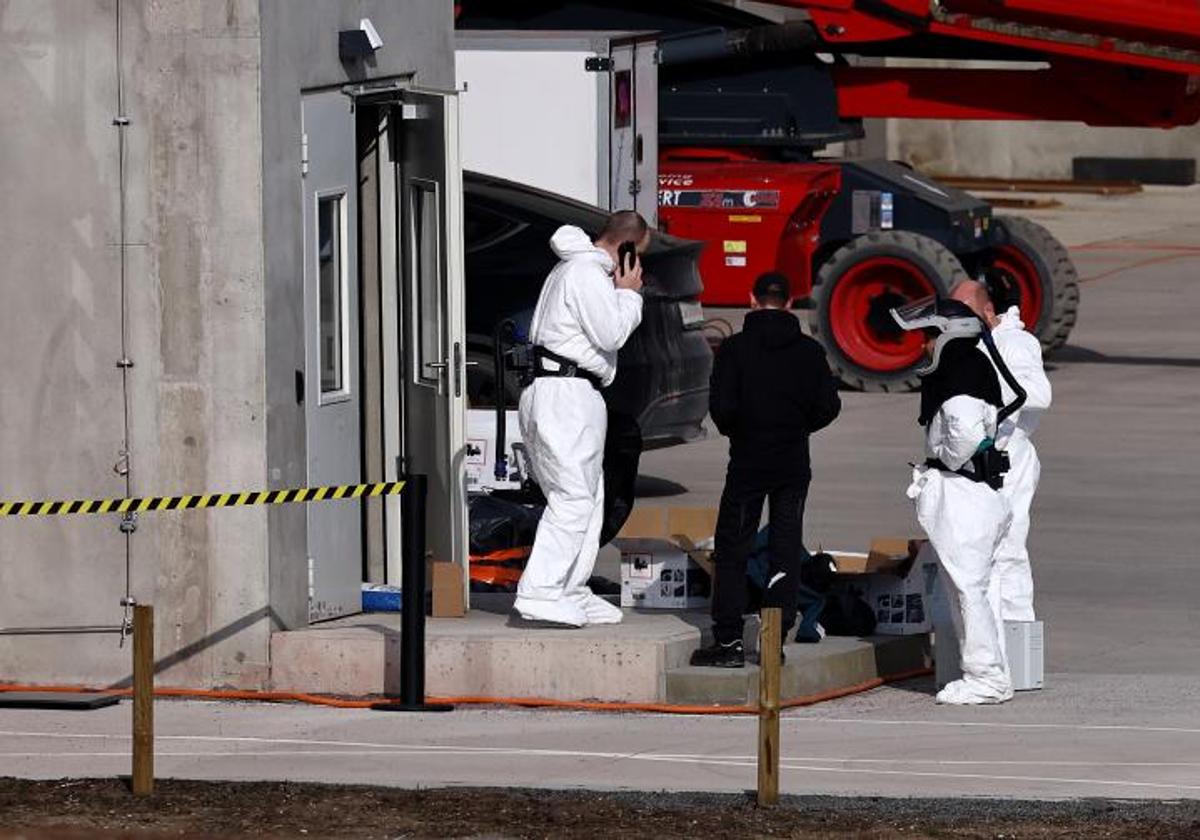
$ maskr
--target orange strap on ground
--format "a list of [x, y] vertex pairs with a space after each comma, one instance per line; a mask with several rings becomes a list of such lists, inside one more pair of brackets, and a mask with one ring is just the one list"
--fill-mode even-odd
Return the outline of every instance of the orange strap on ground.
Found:
[[[698, 715], [758, 714], [758, 707], [751, 705], [686, 705], [682, 704], [559, 700], [544, 698], [519, 698], [465, 696], [461, 697], [428, 697], [427, 702], [460, 705], [487, 705], [589, 711], [632, 712]], [[265, 702], [296, 702], [340, 708], [369, 708], [386, 700], [382, 698], [344, 698], [295, 692], [177, 688], [155, 688], [155, 696], [191, 699], [230, 700]], [[932, 674], [932, 668], [922, 668], [883, 677], [874, 678], [852, 686], [786, 700], [781, 703], [782, 708], [802, 707], [867, 691], [887, 684]], [[5, 684], [0, 686], [0, 692], [14, 692], [97, 693], [128, 696], [132, 693], [128, 688], [98, 689], [75, 686], [48, 686]]]

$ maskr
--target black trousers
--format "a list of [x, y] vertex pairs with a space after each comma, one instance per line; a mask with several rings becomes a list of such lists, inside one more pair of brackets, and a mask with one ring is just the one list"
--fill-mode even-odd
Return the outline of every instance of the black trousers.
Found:
[[781, 607], [784, 636], [796, 621], [803, 534], [803, 513], [810, 480], [807, 476], [776, 477], [740, 471], [731, 465], [722, 494], [715, 537], [714, 561], [716, 577], [713, 588], [712, 613], [716, 641], [727, 644], [742, 638], [747, 601], [747, 560], [759, 527], [764, 501], [769, 500], [769, 584], [764, 594], [763, 606]]

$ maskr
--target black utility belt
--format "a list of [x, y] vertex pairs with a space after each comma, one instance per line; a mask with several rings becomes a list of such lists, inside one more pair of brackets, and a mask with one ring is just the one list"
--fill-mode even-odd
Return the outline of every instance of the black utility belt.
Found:
[[970, 461], [971, 469], [962, 468], [958, 470], [952, 470], [939, 459], [931, 458], [925, 461], [926, 466], [959, 475], [978, 483], [983, 483], [996, 490], [1002, 489], [1004, 478], [1010, 467], [1010, 462], [1008, 454], [992, 446], [982, 452], [976, 453]]
[[[539, 345], [533, 345], [533, 357], [532, 374], [534, 378], [550, 377], [563, 378], [579, 378], [588, 382], [598, 391], [603, 389], [603, 383], [600, 377], [593, 373], [582, 369], [577, 363], [551, 351]], [[544, 366], [546, 359], [559, 365], [557, 369], [549, 369]]]

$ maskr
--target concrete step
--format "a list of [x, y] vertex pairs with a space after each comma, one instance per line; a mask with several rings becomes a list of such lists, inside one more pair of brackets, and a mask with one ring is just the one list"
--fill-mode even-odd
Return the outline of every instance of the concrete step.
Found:
[[[786, 661], [781, 672], [781, 701], [786, 701], [853, 687], [877, 678], [892, 676], [922, 668], [928, 664], [929, 642], [927, 635], [910, 636], [875, 636], [863, 639], [844, 637], [829, 637], [817, 644], [785, 644]], [[684, 666], [666, 673], [666, 702], [685, 705], [736, 704], [756, 705], [758, 700], [759, 666], [748, 662], [746, 667], [738, 669]]]
[[[628, 611], [623, 624], [573, 629], [528, 623], [511, 613], [512, 596], [473, 595], [472, 608], [465, 618], [428, 620], [426, 626], [426, 686], [429, 696], [471, 696], [653, 702], [665, 697], [665, 673], [682, 666], [701, 641], [701, 628], [709, 623], [701, 613]], [[401, 616], [397, 613], [374, 613], [353, 616], [271, 635], [272, 684], [278, 690], [361, 695], [399, 692]]]
[[[700, 645], [710, 622], [706, 611], [628, 611], [621, 625], [572, 629], [535, 625], [510, 614], [512, 596], [474, 596], [470, 613], [462, 619], [429, 619], [426, 626], [426, 685], [429, 696], [447, 697], [464, 696], [629, 702], [744, 703], [757, 698], [757, 667], [734, 672], [686, 667], [690, 653]], [[271, 635], [272, 684], [276, 690], [347, 695], [398, 694], [400, 671], [400, 615], [394, 612], [357, 615]], [[922, 666], [923, 644], [895, 636], [870, 640], [828, 639], [817, 645], [790, 645], [783, 686], [789, 696], [847, 687], [877, 676]]]

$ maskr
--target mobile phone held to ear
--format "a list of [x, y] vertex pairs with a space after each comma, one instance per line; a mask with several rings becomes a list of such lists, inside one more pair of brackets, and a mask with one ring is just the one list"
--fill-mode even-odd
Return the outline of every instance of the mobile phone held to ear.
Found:
[[637, 262], [636, 243], [629, 241], [625, 241], [618, 247], [618, 260], [621, 273], [625, 273], [632, 271]]

